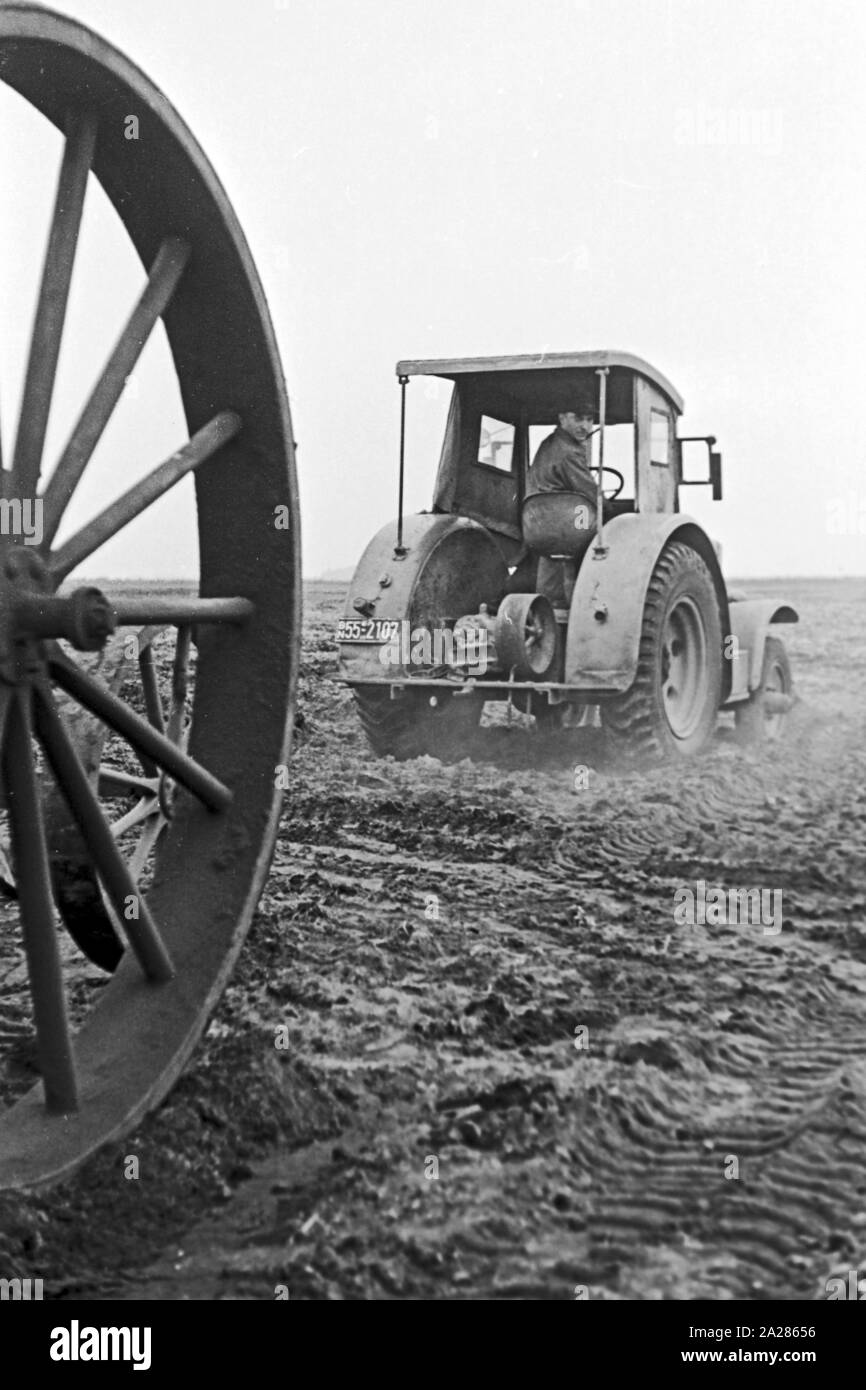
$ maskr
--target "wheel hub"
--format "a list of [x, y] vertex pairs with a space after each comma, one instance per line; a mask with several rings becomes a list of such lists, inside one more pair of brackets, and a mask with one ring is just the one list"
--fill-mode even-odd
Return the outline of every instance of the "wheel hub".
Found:
[[706, 634], [699, 608], [693, 599], [683, 596], [673, 605], [665, 621], [661, 653], [661, 688], [664, 711], [672, 732], [676, 738], [686, 739], [693, 733], [700, 720], [706, 696], [706, 677], [707, 651]]
[[40, 645], [42, 641], [64, 639], [78, 651], [99, 651], [117, 626], [116, 615], [110, 602], [98, 588], [90, 586], [80, 588], [67, 595], [53, 593], [51, 576], [44, 562], [37, 553], [17, 544], [7, 546], [0, 575], [0, 679], [15, 685], [43, 671], [43, 656]]

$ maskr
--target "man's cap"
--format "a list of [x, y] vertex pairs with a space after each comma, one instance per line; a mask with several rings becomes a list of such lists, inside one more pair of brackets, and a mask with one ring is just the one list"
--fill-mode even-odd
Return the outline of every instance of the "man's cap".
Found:
[[581, 395], [568, 403], [564, 408], [565, 411], [571, 411], [576, 415], [582, 415], [595, 416], [596, 412], [596, 406], [591, 396], [585, 395]]

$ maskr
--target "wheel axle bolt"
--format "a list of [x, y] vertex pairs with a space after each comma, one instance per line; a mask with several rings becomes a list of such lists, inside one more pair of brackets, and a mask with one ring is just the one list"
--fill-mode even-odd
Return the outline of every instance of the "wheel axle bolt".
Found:
[[68, 638], [79, 651], [100, 651], [116, 627], [116, 617], [109, 601], [97, 588], [89, 587], [77, 590], [70, 596], [70, 616]]
[[18, 637], [31, 640], [54, 639], [63, 638], [80, 651], [99, 651], [118, 624], [115, 612], [107, 597], [97, 588], [87, 587], [76, 590], [69, 596], [33, 593], [22, 595], [16, 606], [16, 627]]

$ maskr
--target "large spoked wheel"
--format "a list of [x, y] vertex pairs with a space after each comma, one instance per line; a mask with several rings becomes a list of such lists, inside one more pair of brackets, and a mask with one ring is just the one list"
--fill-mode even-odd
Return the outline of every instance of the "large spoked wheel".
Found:
[[[159, 91], [118, 52], [73, 20], [14, 2], [0, 7], [0, 76], [66, 136], [11, 461], [0, 477], [5, 499], [42, 499], [43, 542], [37, 550], [14, 535], [0, 535], [0, 714], [3, 800], [10, 832], [20, 937], [3, 908], [0, 961], [5, 1026], [25, 959], [40, 1081], [19, 1098], [6, 1070], [0, 1069], [3, 1098], [14, 1102], [0, 1115], [0, 1187], [37, 1187], [67, 1175], [103, 1142], [119, 1136], [165, 1095], [189, 1056], [233, 967], [267, 874], [276, 832], [297, 672], [300, 600], [298, 516], [291, 423], [273, 331], [253, 261], [225, 193], [193, 137]], [[88, 176], [99, 180], [147, 272], [146, 284], [58, 459], [41, 487], [44, 442]], [[190, 434], [167, 459], [58, 545], [57, 530], [150, 332], [162, 317]], [[191, 593], [159, 598], [144, 586], [122, 599], [68, 583], [75, 569], [190, 472], [195, 479], [200, 580]], [[126, 949], [110, 983], [66, 997], [68, 950], [58, 934], [52, 895], [51, 780], [85, 848]], [[74, 651], [98, 651], [115, 626], [129, 629], [176, 627], [181, 654], [194, 632], [196, 656], [184, 733], [169, 728], [173, 658], [132, 704], [95, 677]], [[125, 853], [105, 803], [67, 718], [71, 705], [106, 726], [126, 754], [115, 769], [114, 794], [130, 792], [152, 842], [138, 857]], [[138, 116], [141, 139], [124, 138], [128, 113]], [[162, 824], [154, 812], [153, 792], [164, 800]]]
[[767, 637], [765, 644], [760, 685], [748, 700], [735, 707], [735, 718], [737, 741], [747, 746], [755, 746], [779, 741], [784, 735], [789, 713], [793, 703], [793, 681], [790, 663], [784, 643], [779, 638]]
[[371, 687], [360, 687], [353, 692], [362, 725], [372, 750], [380, 757], [391, 756], [401, 761], [425, 755], [436, 757], [444, 762], [453, 762], [472, 755], [484, 702], [475, 695], [461, 696], [445, 691], [433, 694], [428, 690], [405, 689], [397, 699], [391, 700], [389, 691]]
[[694, 549], [682, 542], [673, 542], [665, 548], [657, 563], [650, 582], [645, 602], [636, 679], [627, 694], [603, 705], [603, 722], [615, 749], [629, 757], [644, 758], [694, 755], [706, 746], [715, 727], [721, 695], [722, 669], [721, 628], [716, 590], [707, 565]]

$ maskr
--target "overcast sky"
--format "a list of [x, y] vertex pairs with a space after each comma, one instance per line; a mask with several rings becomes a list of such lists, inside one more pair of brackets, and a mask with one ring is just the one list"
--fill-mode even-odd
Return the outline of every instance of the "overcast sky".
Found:
[[[169, 96], [203, 145], [235, 204], [264, 281], [283, 358], [299, 449], [305, 573], [353, 564], [370, 535], [394, 514], [398, 429], [397, 359], [610, 347], [643, 355], [669, 377], [686, 399], [682, 433], [715, 433], [724, 456], [726, 497], [717, 505], [693, 488], [686, 502], [722, 544], [726, 570], [735, 575], [866, 573], [866, 494], [863, 392], [866, 289], [864, 270], [866, 6], [853, 1], [708, 0], [489, 0], [78, 0], [60, 5], [122, 48]], [[60, 145], [17, 96], [0, 92], [0, 258], [0, 405], [8, 454]], [[97, 197], [89, 204], [48, 452], [56, 454], [140, 283], [141, 273]], [[114, 495], [118, 453], [139, 473], [169, 452], [184, 434], [176, 398], [165, 385], [164, 345], [156, 339], [84, 485], [71, 523]], [[90, 561], [91, 575], [192, 574], [190, 486]], [[429, 506], [447, 397], [410, 386], [409, 506]]]

